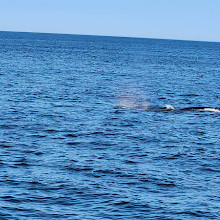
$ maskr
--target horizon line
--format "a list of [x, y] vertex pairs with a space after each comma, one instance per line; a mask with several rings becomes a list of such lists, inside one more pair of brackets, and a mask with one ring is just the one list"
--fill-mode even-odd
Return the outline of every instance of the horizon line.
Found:
[[28, 31], [24, 31], [4, 30], [0, 30], [0, 32], [5, 32], [20, 33], [24, 33], [41, 34], [50, 34], [65, 35], [69, 35], [86, 36], [103, 37], [108, 37], [123, 38], [127, 38], [144, 39], [161, 40], [181, 41], [201, 42], [212, 43], [220, 43], [220, 41], [204, 40], [196, 40], [184, 39], [166, 38], [160, 38], [154, 37], [156, 38], [149, 37], [131, 36], [127, 36], [113, 35], [109, 35], [91, 34], [78, 34], [68, 33], [50, 32], [46, 32]]

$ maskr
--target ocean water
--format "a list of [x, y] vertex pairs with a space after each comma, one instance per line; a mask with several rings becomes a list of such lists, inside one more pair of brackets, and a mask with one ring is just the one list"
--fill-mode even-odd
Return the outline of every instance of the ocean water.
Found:
[[[199, 219], [220, 219], [220, 112], [178, 111], [150, 111], [135, 106], [158, 106], [171, 105], [177, 108], [196, 106], [220, 107], [220, 43], [107, 37], [6, 32], [0, 32], [0, 219], [87, 219], [172, 219], [176, 220]], [[119, 104], [128, 108], [117, 108]]]

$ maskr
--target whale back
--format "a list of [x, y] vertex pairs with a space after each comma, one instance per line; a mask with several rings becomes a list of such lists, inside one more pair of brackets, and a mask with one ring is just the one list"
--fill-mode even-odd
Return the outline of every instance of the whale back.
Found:
[[179, 110], [186, 111], [205, 111], [216, 112], [220, 112], [220, 108], [216, 107], [186, 107], [188, 108], [183, 108]]

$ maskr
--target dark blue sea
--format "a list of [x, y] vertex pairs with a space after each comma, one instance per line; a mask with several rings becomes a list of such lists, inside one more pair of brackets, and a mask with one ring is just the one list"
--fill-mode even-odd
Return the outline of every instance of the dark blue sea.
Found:
[[[159, 108], [169, 104], [177, 109], [197, 106], [220, 107], [220, 43], [111, 37], [49, 34], [4, 32], [0, 32], [0, 219], [4, 220], [83, 219], [87, 220], [106, 219], [126, 220], [131, 219], [171, 220], [208, 219], [220, 219], [220, 113], [209, 111], [164, 111]], [[157, 110], [139, 107], [157, 106]]]

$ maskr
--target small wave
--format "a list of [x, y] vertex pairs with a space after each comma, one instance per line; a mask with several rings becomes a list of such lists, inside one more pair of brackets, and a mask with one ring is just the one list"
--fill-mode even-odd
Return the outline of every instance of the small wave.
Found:
[[80, 142], [71, 141], [73, 142], [68, 142], [67, 145], [78, 145], [79, 143]]

